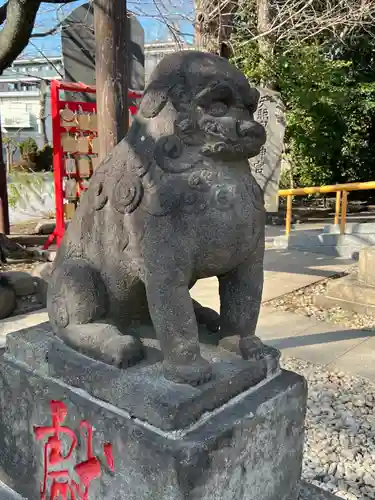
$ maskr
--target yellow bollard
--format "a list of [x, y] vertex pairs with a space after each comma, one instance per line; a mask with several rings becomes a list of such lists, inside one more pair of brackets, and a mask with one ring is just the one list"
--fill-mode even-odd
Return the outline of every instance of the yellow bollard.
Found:
[[340, 229], [340, 233], [343, 234], [345, 233], [346, 224], [347, 212], [347, 204], [348, 192], [346, 191], [344, 191], [342, 197], [341, 219]]
[[287, 197], [287, 201], [286, 220], [286, 235], [289, 235], [291, 230], [292, 220], [292, 203], [293, 197], [292, 195], [288, 195]]
[[334, 223], [336, 225], [338, 225], [340, 220], [340, 216], [341, 200], [341, 191], [337, 191], [336, 196], [335, 214]]

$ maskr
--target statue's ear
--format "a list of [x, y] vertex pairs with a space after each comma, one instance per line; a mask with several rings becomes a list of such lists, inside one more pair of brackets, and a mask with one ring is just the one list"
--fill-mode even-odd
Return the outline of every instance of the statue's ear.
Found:
[[153, 85], [151, 84], [146, 90], [141, 102], [139, 109], [141, 115], [146, 118], [152, 118], [158, 115], [163, 108], [166, 104], [168, 99], [168, 87]]

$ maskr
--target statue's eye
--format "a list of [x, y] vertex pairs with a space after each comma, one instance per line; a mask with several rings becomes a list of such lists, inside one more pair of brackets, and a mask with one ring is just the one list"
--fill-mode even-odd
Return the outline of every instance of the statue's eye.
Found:
[[228, 107], [225, 103], [221, 102], [213, 102], [210, 106], [207, 113], [215, 117], [220, 117], [226, 115], [228, 111]]

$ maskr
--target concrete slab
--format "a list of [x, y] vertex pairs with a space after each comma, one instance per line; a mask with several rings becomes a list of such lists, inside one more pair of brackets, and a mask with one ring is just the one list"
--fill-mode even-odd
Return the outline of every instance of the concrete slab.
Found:
[[[265, 273], [265, 281], [263, 295], [263, 303], [312, 284], [321, 280], [345, 271], [354, 264], [350, 259], [334, 258], [308, 252], [302, 252], [294, 250], [279, 250], [272, 249], [266, 250], [264, 263]], [[198, 282], [192, 290], [192, 296], [206, 306], [219, 311], [218, 283], [216, 278], [209, 278]]]
[[355, 376], [358, 375], [369, 379], [375, 382], [375, 332], [371, 332], [373, 334], [362, 342], [338, 357], [328, 365], [328, 369], [336, 369], [344, 371]]
[[375, 235], [374, 224], [353, 224], [348, 227], [348, 231], [344, 234], [340, 234], [336, 226], [328, 226], [322, 230], [318, 229], [313, 229], [301, 231], [292, 231], [290, 235], [284, 235], [277, 237], [273, 240], [273, 244], [274, 248], [296, 250], [312, 252], [322, 254], [333, 257], [338, 256], [354, 260], [358, 260], [360, 250], [366, 247], [375, 245]]
[[266, 250], [264, 265], [265, 271], [265, 281], [263, 295], [263, 302], [268, 301], [312, 284], [332, 276], [344, 272], [354, 263], [348, 259], [334, 258], [308, 252], [304, 252], [293, 250], [273, 250]]
[[[317, 325], [308, 326], [308, 317], [303, 331], [295, 334], [288, 334], [288, 327], [294, 321], [295, 315], [285, 316], [279, 327], [282, 332], [286, 332], [286, 335], [279, 335], [274, 338], [264, 339], [266, 343], [281, 350], [284, 355], [301, 359], [317, 364], [325, 366], [335, 361], [349, 351], [355, 349], [372, 336], [375, 336], [375, 332], [371, 332], [364, 330], [354, 330], [345, 329], [341, 326], [333, 326], [323, 322]], [[258, 330], [260, 338], [262, 338], [262, 325], [261, 322]]]

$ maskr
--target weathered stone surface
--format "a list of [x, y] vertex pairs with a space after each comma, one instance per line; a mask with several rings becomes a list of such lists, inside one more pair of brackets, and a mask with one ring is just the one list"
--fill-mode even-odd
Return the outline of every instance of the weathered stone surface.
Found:
[[280, 98], [279, 94], [269, 89], [259, 88], [260, 96], [257, 110], [255, 114], [255, 119], [265, 128], [267, 137], [266, 143], [261, 148], [259, 155], [250, 160], [250, 164], [254, 177], [264, 192], [265, 204], [267, 212], [274, 213], [278, 211], [279, 205], [279, 198], [278, 194], [281, 171], [282, 154], [284, 147], [284, 139], [286, 123], [284, 113], [285, 108]]
[[[375, 248], [371, 247], [368, 247], [361, 250], [359, 256], [359, 271], [358, 276], [359, 280], [370, 286], [375, 287]], [[375, 307], [375, 300], [373, 303]], [[374, 230], [375, 233], [375, 227]]]
[[22, 297], [22, 296], [31, 295], [35, 293], [36, 289], [33, 277], [29, 273], [21, 271], [8, 271], [2, 273], [2, 276], [7, 279], [9, 283], [15, 291], [17, 296]]
[[[114, 500], [122, 499], [137, 500], [297, 500], [302, 457], [304, 420], [306, 403], [306, 383], [299, 375], [284, 371], [252, 390], [241, 394], [219, 409], [205, 415], [189, 428], [172, 432], [166, 432], [133, 417], [123, 410], [95, 398], [58, 380], [29, 369], [22, 363], [17, 363], [7, 357], [0, 365], [0, 456], [2, 477], [7, 479], [8, 485], [29, 499], [40, 498], [40, 483], [43, 478], [43, 449], [47, 436], [36, 441], [34, 434], [35, 427], [52, 425], [50, 401], [63, 402], [68, 413], [60, 424], [80, 435], [80, 423], [84, 421], [93, 426], [93, 455], [100, 458], [100, 475], [90, 483], [89, 499]], [[62, 465], [73, 475], [72, 468], [86, 456], [86, 438], [80, 438], [71, 461]], [[66, 455], [72, 441], [62, 430], [59, 435]], [[110, 449], [110, 444], [113, 458], [113, 473], [103, 450]]]
[[[267, 352], [255, 334], [262, 293], [265, 213], [263, 195], [249, 168], [248, 159], [258, 154], [266, 138], [264, 128], [253, 119], [260, 92], [251, 88], [243, 74], [223, 58], [202, 52], [186, 51], [167, 55], [154, 71], [128, 135], [97, 168], [68, 228], [57, 254], [49, 283], [47, 304], [50, 320], [56, 334], [68, 345], [84, 354], [122, 368], [127, 368], [141, 361], [145, 351], [139, 336], [140, 325], [153, 324], [162, 348], [164, 376], [175, 382], [196, 385], [206, 382], [212, 375], [212, 365], [200, 355], [197, 323], [209, 325], [212, 330], [217, 330], [219, 325], [224, 336], [239, 335], [241, 355], [247, 360], [261, 360]], [[189, 289], [199, 278], [219, 275], [221, 308], [220, 317], [190, 300]]]
[[[214, 345], [201, 344], [202, 356], [212, 364], [213, 375], [210, 381], [197, 387], [178, 384], [164, 378], [162, 368], [162, 355], [159, 344], [153, 337], [154, 333], [151, 329], [142, 331], [145, 335], [142, 339], [145, 349], [145, 356], [142, 363], [125, 371], [82, 355], [64, 344], [61, 340], [54, 336], [49, 323], [36, 326], [7, 335], [7, 356], [25, 364], [43, 374], [57, 378], [67, 384], [84, 390], [96, 397], [126, 411], [133, 416], [165, 430], [170, 430], [187, 427], [192, 424], [206, 412], [221, 406], [237, 395], [278, 372], [279, 351], [268, 347], [268, 354], [260, 361], [245, 361], [233, 354]], [[215, 343], [214, 337], [210, 335], [211, 344]]]

